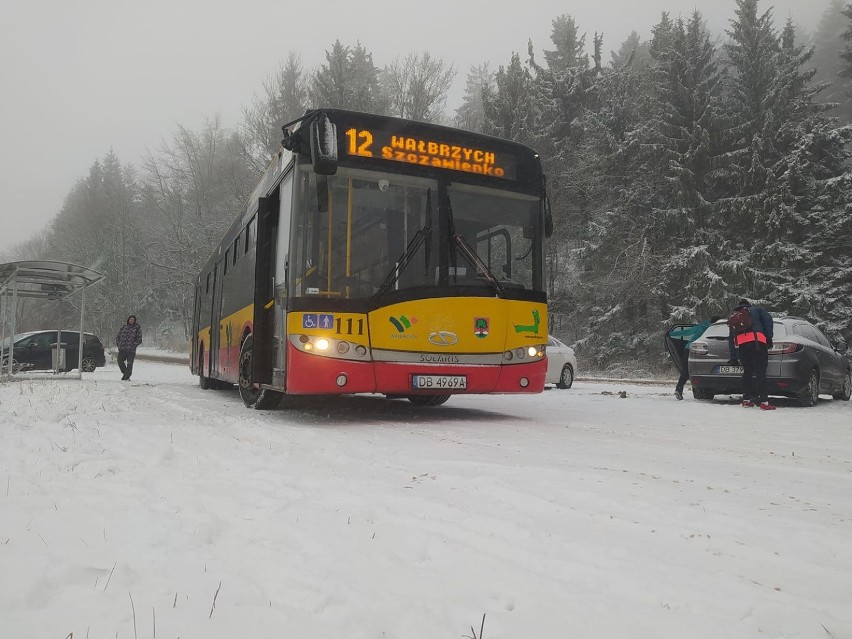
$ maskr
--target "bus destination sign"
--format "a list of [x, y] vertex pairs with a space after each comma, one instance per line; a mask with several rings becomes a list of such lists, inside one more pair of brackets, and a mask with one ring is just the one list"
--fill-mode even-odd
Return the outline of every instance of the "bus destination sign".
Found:
[[349, 155], [432, 167], [512, 180], [516, 179], [516, 167], [515, 158], [506, 153], [498, 153], [478, 146], [449, 143], [433, 137], [419, 137], [393, 134], [383, 130], [354, 127], [346, 130], [346, 150]]

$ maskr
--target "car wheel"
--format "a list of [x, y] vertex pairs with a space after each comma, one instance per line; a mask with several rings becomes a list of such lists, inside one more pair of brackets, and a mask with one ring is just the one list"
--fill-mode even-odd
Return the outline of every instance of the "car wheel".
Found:
[[443, 404], [450, 398], [449, 394], [445, 395], [411, 395], [406, 398], [415, 406], [437, 406]]
[[562, 389], [570, 389], [573, 384], [574, 374], [573, 369], [570, 364], [565, 364], [562, 369], [560, 375], [559, 381], [556, 383], [556, 387]]
[[264, 410], [276, 408], [280, 403], [283, 397], [282, 393], [261, 388], [252, 388], [251, 383], [252, 355], [252, 337], [247, 337], [241, 348], [239, 364], [239, 392], [242, 400], [247, 407], [258, 410]]
[[696, 386], [692, 386], [692, 390], [693, 396], [696, 400], [714, 400], [715, 394], [707, 389], [700, 387]]
[[796, 394], [796, 404], [802, 407], [811, 407], [817, 405], [819, 394], [819, 376], [817, 370], [813, 369], [810, 374], [808, 384]]
[[95, 371], [96, 367], [96, 363], [94, 357], [84, 357], [82, 361], [82, 371], [88, 373]]
[[852, 371], [847, 370], [844, 378], [843, 385], [839, 393], [833, 394], [833, 399], [845, 401], [849, 401], [852, 396]]
[[[0, 363], [0, 374], [8, 374], [9, 368], [9, 362], [7, 357], [4, 357]], [[17, 359], [12, 359], [12, 373], [14, 374], [20, 371], [20, 364]]]

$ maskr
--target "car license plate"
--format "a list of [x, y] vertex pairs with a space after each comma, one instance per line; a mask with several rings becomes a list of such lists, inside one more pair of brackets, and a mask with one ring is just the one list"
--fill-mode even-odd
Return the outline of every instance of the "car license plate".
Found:
[[467, 380], [466, 376], [432, 375], [418, 375], [416, 374], [411, 376], [411, 389], [467, 389]]
[[724, 365], [719, 367], [719, 373], [722, 374], [743, 375], [743, 367], [741, 366]]

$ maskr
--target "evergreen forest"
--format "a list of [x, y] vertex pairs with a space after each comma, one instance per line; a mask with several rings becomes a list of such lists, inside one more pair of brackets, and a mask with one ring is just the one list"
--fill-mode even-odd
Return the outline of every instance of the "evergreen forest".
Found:
[[[109, 343], [131, 308], [153, 342], [167, 348], [186, 349], [196, 276], [245, 202], [281, 141], [281, 125], [316, 107], [339, 107], [442, 123], [517, 140], [536, 150], [543, 159], [556, 229], [546, 245], [551, 332], [576, 348], [583, 369], [619, 374], [668, 370], [662, 337], [668, 325], [722, 315], [744, 296], [775, 314], [807, 317], [831, 337], [852, 335], [852, 4], [832, 0], [814, 33], [802, 33], [791, 20], [779, 20], [766, 0], [738, 0], [724, 33], [710, 33], [701, 13], [659, 15], [646, 40], [635, 32], [614, 47], [567, 15], [553, 17], [550, 41], [468, 69], [460, 79], [453, 63], [426, 52], [410, 52], [379, 67], [366, 44], [333, 42], [318, 68], [306, 68], [298, 51], [290, 53], [246, 102], [240, 122], [232, 129], [213, 116], [197, 127], [179, 126], [143, 158], [126, 163], [112, 151], [94, 161], [70, 192], [50, 225], [0, 257], [0, 261], [59, 259], [100, 270], [109, 278], [87, 294], [87, 326]], [[18, 329], [46, 327], [74, 315], [74, 298], [58, 306], [21, 305]], [[454, 81], [464, 81], [464, 98], [458, 108], [448, 108], [447, 96]]]

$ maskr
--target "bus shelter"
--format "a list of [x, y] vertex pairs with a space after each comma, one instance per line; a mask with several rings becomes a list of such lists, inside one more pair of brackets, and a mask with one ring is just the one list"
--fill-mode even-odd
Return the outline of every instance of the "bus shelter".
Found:
[[[83, 327], [85, 308], [85, 289], [104, 280], [106, 276], [99, 272], [69, 263], [50, 261], [20, 261], [0, 264], [0, 349], [2, 353], [0, 360], [0, 380], [30, 378], [26, 373], [15, 366], [14, 340], [17, 330], [16, 322], [19, 302], [23, 299], [38, 299], [58, 302], [80, 291], [80, 321], [77, 370], [76, 380], [82, 378], [83, 338]], [[54, 372], [58, 372], [61, 351], [61, 326], [57, 332]]]

